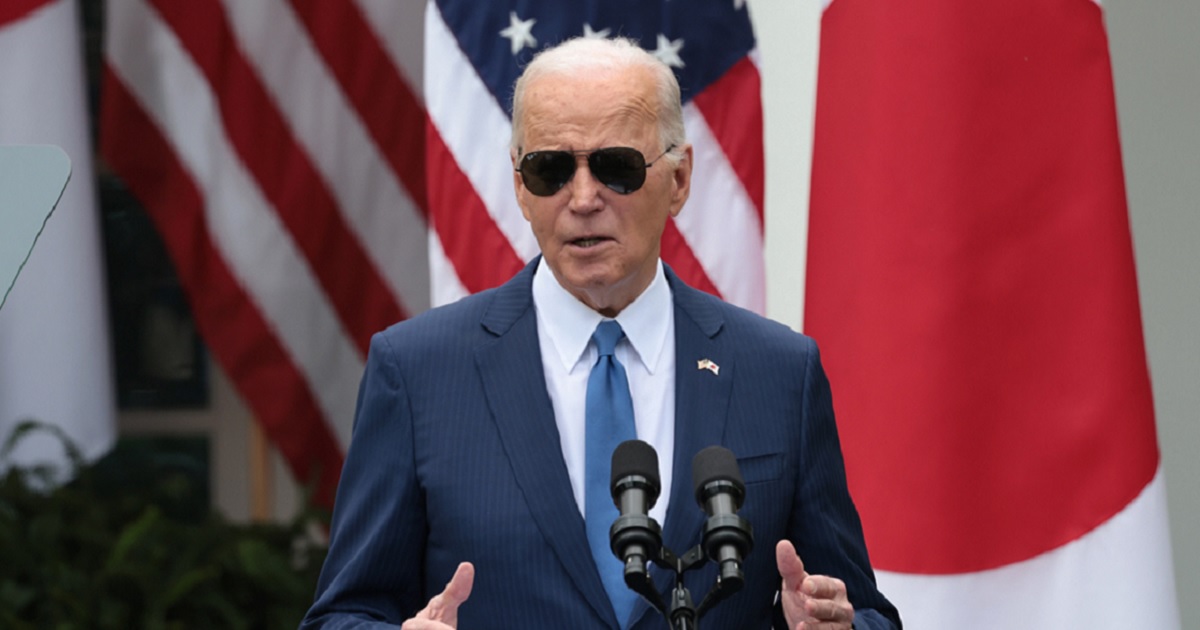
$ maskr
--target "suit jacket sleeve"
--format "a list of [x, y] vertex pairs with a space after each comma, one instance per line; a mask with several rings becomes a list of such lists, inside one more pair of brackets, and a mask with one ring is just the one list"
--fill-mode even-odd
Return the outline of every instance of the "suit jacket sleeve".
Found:
[[803, 390], [803, 417], [801, 439], [803, 458], [796, 469], [798, 477], [796, 481], [797, 495], [790, 520], [789, 535], [809, 573], [832, 575], [841, 578], [847, 585], [849, 599], [856, 609], [855, 628], [901, 628], [898, 610], [878, 591], [868, 557], [860, 521], [848, 490], [843, 459], [834, 416], [830, 386], [820, 361], [816, 343], [805, 337], [808, 348]]
[[300, 628], [397, 628], [384, 620], [405, 619], [414, 615], [427, 599], [421, 578], [426, 530], [423, 496], [416, 479], [412, 433], [412, 414], [404, 380], [386, 336], [377, 334], [372, 340], [365, 373], [361, 382], [352, 440], [341, 476], [332, 525], [329, 552], [318, 582], [317, 597]]

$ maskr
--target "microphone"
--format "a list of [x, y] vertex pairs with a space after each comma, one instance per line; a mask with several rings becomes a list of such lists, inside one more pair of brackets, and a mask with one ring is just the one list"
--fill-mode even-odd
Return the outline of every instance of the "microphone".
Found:
[[612, 551], [624, 565], [624, 580], [630, 588], [644, 595], [655, 592], [649, 580], [648, 563], [658, 557], [662, 545], [661, 529], [658, 523], [647, 516], [661, 492], [657, 453], [648, 443], [638, 440], [630, 440], [620, 443], [613, 453], [611, 471], [611, 493], [620, 514], [610, 529], [610, 543]]
[[752, 529], [748, 521], [735, 513], [741, 507], [745, 494], [745, 486], [735, 456], [729, 449], [719, 446], [710, 446], [697, 453], [693, 460], [693, 483], [697, 500], [709, 516], [704, 528], [702, 545], [707, 556], [719, 564], [718, 583], [720, 590], [736, 591], [744, 584], [744, 576], [741, 567], [742, 560], [750, 551], [753, 545]]

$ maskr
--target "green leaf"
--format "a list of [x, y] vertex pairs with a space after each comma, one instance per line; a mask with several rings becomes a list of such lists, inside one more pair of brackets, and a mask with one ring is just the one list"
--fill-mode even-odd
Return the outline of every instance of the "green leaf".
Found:
[[124, 528], [116, 542], [105, 565], [106, 570], [111, 570], [127, 561], [134, 548], [144, 544], [152, 529], [156, 527], [161, 519], [161, 515], [157, 507], [151, 506], [144, 510], [140, 518]]

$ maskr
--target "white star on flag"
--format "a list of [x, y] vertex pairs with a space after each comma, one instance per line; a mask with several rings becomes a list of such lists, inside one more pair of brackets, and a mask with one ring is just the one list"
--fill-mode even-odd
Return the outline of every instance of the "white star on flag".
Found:
[[591, 27], [590, 23], [584, 23], [584, 33], [583, 37], [589, 39], [604, 39], [610, 37], [611, 29], [606, 28], [597, 32]]
[[532, 35], [532, 28], [537, 19], [520, 20], [514, 11], [510, 13], [510, 25], [499, 32], [502, 37], [509, 38], [511, 42], [511, 51], [514, 56], [527, 46], [533, 48], [537, 46], [537, 40]]
[[657, 35], [657, 46], [653, 53], [659, 60], [671, 67], [683, 68], [685, 65], [679, 54], [680, 49], [684, 46], [684, 39], [670, 40], [663, 34]]

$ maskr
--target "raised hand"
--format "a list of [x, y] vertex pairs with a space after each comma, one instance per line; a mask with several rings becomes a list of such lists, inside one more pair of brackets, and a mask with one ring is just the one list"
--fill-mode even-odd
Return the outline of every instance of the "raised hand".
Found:
[[781, 602], [789, 630], [850, 630], [854, 619], [854, 610], [848, 599], [846, 587], [842, 580], [828, 576], [808, 574], [791, 541], [782, 540], [776, 546], [777, 567], [782, 578]]

